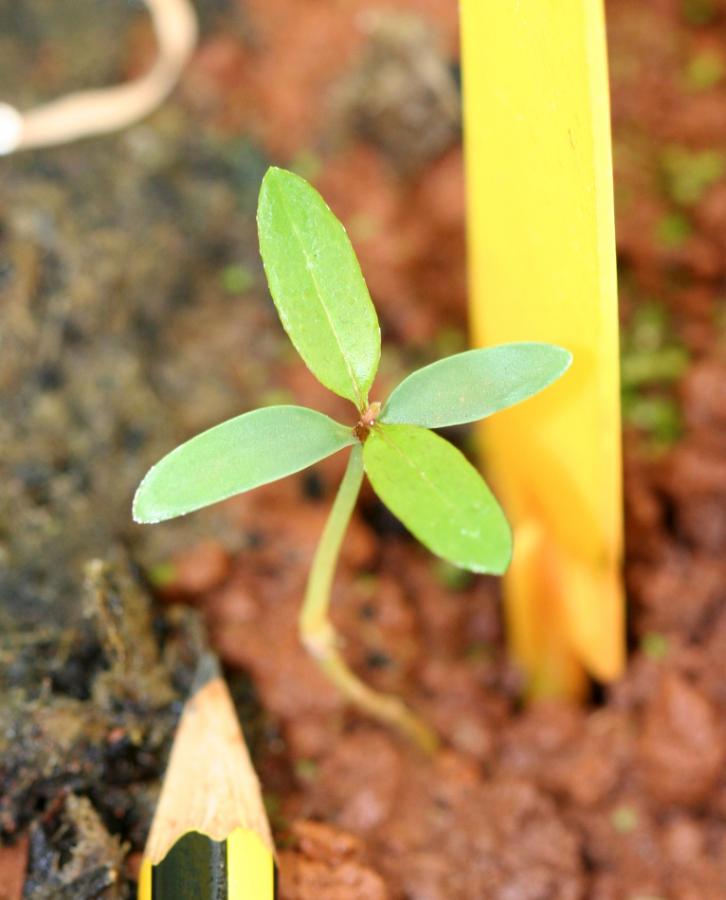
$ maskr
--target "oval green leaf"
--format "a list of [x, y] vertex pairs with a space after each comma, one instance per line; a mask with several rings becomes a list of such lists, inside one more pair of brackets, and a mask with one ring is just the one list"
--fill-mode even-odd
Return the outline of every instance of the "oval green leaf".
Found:
[[133, 517], [139, 523], [155, 523], [188, 513], [296, 472], [357, 441], [351, 429], [314, 410], [295, 406], [273, 406], [246, 413], [205, 431], [176, 448], [150, 469], [138, 488], [133, 501]]
[[478, 420], [525, 400], [547, 387], [569, 368], [572, 358], [570, 351], [545, 343], [521, 342], [468, 351], [445, 358], [412, 373], [392, 392], [379, 417], [381, 423], [412, 424], [433, 428], [462, 424]]
[[364, 445], [364, 466], [375, 492], [416, 538], [435, 554], [462, 568], [481, 573], [500, 574], [508, 568], [512, 550], [511, 532], [505, 516], [490, 490], [478, 472], [452, 444], [427, 429], [408, 425], [377, 425], [370, 433]]
[[261, 253], [270, 290], [283, 326], [301, 357], [320, 382], [336, 394], [349, 399], [362, 411], [367, 404], [368, 392], [376, 373], [380, 356], [380, 330], [377, 317], [357, 259], [345, 229], [328, 207], [318, 192], [299, 176], [282, 169], [270, 168], [262, 181], [257, 217]]

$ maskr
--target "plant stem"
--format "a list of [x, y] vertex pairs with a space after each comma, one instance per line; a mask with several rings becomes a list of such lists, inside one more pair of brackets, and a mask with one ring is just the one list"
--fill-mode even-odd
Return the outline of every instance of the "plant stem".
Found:
[[338, 639], [329, 618], [332, 582], [343, 538], [359, 493], [363, 477], [362, 444], [357, 444], [353, 448], [345, 474], [324, 529], [313, 561], [299, 622], [302, 642], [324, 672], [346, 698], [372, 716], [395, 726], [427, 752], [432, 752], [439, 744], [434, 732], [396, 697], [380, 693], [365, 685], [348, 667], [338, 649]]

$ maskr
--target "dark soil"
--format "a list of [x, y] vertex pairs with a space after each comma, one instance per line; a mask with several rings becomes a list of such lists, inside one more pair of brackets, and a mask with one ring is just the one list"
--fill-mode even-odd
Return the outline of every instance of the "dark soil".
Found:
[[[205, 633], [224, 660], [264, 785], [278, 846], [284, 900], [576, 900], [718, 900], [726, 897], [726, 298], [726, 5], [715, 0], [609, 0], [622, 310], [630, 663], [623, 681], [595, 690], [586, 709], [551, 703], [519, 709], [520, 677], [505, 658], [497, 583], [451, 572], [421, 550], [367, 492], [349, 533], [336, 583], [335, 619], [351, 664], [374, 686], [401, 694], [436, 726], [447, 746], [433, 761], [345, 706], [298, 644], [295, 622], [312, 553], [344, 464], [343, 457], [180, 522], [143, 530], [129, 523], [130, 494], [148, 465], [179, 440], [246, 408], [291, 397], [345, 419], [348, 412], [295, 361], [267, 297], [257, 257], [253, 217], [257, 186], [268, 161], [287, 163], [316, 181], [349, 227], [383, 321], [386, 358], [379, 393], [411, 367], [465, 345], [463, 190], [458, 114], [455, 4], [448, 0], [324, 3], [287, 0], [203, 0], [201, 46], [173, 102], [123, 135], [0, 161], [0, 658], [0, 831], [0, 898], [121, 898], [130, 894], [171, 736]], [[6, 99], [25, 106], [72, 88], [114, 82], [143, 67], [152, 48], [140, 10], [83, 0], [59, 18], [44, 0], [0, 2], [0, 78]]]

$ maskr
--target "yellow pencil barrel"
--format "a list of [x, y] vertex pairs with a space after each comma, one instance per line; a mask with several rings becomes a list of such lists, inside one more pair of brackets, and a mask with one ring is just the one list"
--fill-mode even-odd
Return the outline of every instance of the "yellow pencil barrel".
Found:
[[584, 670], [605, 682], [619, 676], [624, 663], [623, 594], [621, 581], [622, 527], [617, 298], [609, 106], [603, 9], [600, 0], [524, 0], [515, 2], [462, 0], [462, 44], [468, 197], [471, 318], [474, 345], [483, 346], [518, 340], [547, 340], [573, 351], [573, 368], [560, 382], [539, 396], [484, 423], [482, 434], [488, 469], [515, 529], [515, 554], [504, 584], [511, 649], [528, 675], [533, 694], [578, 694], [584, 686]]
[[228, 900], [274, 900], [276, 879], [274, 858], [269, 848], [260, 838], [256, 832], [246, 829], [237, 829], [227, 838], [227, 865], [229, 882]]

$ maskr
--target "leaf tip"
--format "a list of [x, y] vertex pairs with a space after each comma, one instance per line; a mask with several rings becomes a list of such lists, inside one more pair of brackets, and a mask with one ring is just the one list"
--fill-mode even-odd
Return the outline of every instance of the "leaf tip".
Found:
[[260, 192], [261, 194], [272, 186], [276, 185], [280, 185], [294, 181], [303, 181], [300, 177], [289, 170], [276, 166], [269, 166], [262, 178]]
[[263, 185], [280, 176], [280, 174], [286, 171], [280, 167], [272, 165], [268, 167], [263, 177], [262, 182]]
[[275, 166], [269, 166], [261, 180], [258, 198], [257, 218], [259, 222], [260, 215], [268, 198], [270, 190], [280, 181], [280, 177], [284, 170]]
[[571, 366], [574, 358], [572, 352], [566, 348], [561, 347], [557, 345], [553, 345], [559, 352], [561, 356], [563, 361], [561, 374], [564, 374]]
[[155, 467], [152, 467], [143, 478], [136, 490], [132, 502], [132, 518], [135, 523], [140, 524], [155, 524], [161, 521], [164, 517], [158, 514], [153, 508], [153, 504], [149, 504], [148, 491], [148, 480]]
[[143, 512], [143, 503], [139, 496], [139, 490], [136, 491], [132, 503], [132, 520], [137, 524], [153, 524], [153, 521]]

